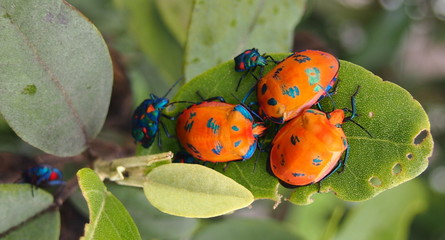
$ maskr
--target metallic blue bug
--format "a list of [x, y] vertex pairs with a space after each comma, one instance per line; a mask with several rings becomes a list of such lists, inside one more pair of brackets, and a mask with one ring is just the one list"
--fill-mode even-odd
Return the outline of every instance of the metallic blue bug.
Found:
[[258, 65], [260, 67], [260, 71], [259, 78], [261, 78], [263, 74], [263, 70], [264, 68], [268, 63], [268, 57], [273, 63], [278, 63], [278, 61], [275, 61], [270, 55], [266, 55], [266, 54], [261, 55], [256, 48], [252, 48], [252, 49], [245, 50], [245, 51], [234, 58], [235, 64], [235, 71], [238, 72], [245, 72], [241, 77], [239, 80], [236, 90], [239, 88], [241, 80], [246, 77], [246, 76], [249, 72], [257, 81], [259, 79], [252, 73]]
[[[158, 134], [159, 124], [163, 126], [165, 131], [165, 126], [160, 121], [160, 117], [163, 116], [161, 112], [167, 107], [169, 103], [169, 99], [164, 97], [158, 98], [154, 94], [150, 94], [150, 98], [143, 101], [136, 109], [133, 115], [132, 124], [132, 135], [136, 142], [141, 143], [143, 147], [147, 148], [151, 146], [153, 142], [156, 135]], [[165, 132], [169, 135], [167, 131]]]
[[43, 187], [52, 186], [63, 185], [66, 183], [62, 180], [63, 176], [60, 170], [56, 168], [50, 166], [44, 165], [38, 165], [40, 166], [33, 167], [26, 170], [22, 173], [22, 177], [21, 182], [25, 183], [29, 183], [37, 187]]
[[171, 137], [164, 124], [160, 121], [160, 117], [162, 116], [171, 120], [175, 118], [162, 114], [162, 111], [171, 104], [178, 103], [186, 102], [187, 101], [170, 102], [166, 97], [172, 89], [179, 81], [177, 81], [167, 92], [164, 96], [160, 98], [153, 94], [150, 94], [150, 98], [144, 100], [136, 109], [133, 115], [132, 122], [132, 135], [136, 142], [140, 142], [143, 147], [148, 148], [152, 145], [157, 134], [158, 136], [158, 146], [161, 147], [161, 140], [158, 134], [159, 130], [159, 125], [163, 126], [164, 131], [168, 137]]

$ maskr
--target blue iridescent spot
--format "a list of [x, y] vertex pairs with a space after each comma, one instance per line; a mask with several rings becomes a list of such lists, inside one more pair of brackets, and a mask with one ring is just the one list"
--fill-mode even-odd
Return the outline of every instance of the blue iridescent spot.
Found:
[[239, 128], [238, 127], [234, 125], [233, 127], [232, 125], [232, 130], [237, 131], [239, 131]]
[[216, 143], [218, 144], [214, 147], [216, 148], [211, 149], [213, 150], [211, 151], [217, 155], [220, 155], [221, 151], [223, 147], [220, 143]]
[[291, 174], [295, 177], [301, 177], [306, 175], [303, 173], [293, 173]]
[[190, 121], [192, 122], [187, 122], [184, 127], [184, 128], [186, 132], [190, 132], [190, 130], [191, 130], [194, 123], [194, 121]]
[[270, 98], [267, 102], [269, 105], [274, 106], [278, 103], [277, 102], [276, 99], [272, 98]]
[[216, 124], [216, 121], [212, 118], [210, 118], [207, 123], [207, 127], [212, 129], [214, 134], [217, 134], [219, 129], [220, 129], [220, 126]]
[[316, 67], [312, 67], [314, 68], [309, 68], [305, 69], [305, 72], [308, 77], [309, 83], [311, 85], [313, 85], [319, 82], [320, 80], [320, 70]]
[[293, 98], [295, 98], [295, 97], [300, 95], [300, 94], [299, 90], [297, 86], [294, 86], [294, 87], [286, 89], [283, 89], [282, 92], [283, 95], [287, 95]]
[[234, 144], [234, 147], [238, 147], [240, 145], [241, 141], [240, 139], [238, 142], [237, 140]]
[[320, 165], [323, 160], [319, 159], [319, 157], [316, 158], [312, 160], [312, 165], [316, 166], [320, 166]]

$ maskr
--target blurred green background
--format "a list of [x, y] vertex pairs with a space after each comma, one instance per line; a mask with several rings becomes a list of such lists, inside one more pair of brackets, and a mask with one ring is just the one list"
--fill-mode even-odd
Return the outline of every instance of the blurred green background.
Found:
[[[435, 147], [428, 169], [418, 178], [386, 192], [369, 201], [361, 203], [343, 202], [328, 194], [317, 194], [314, 203], [308, 206], [297, 206], [283, 202], [274, 210], [272, 201], [256, 201], [251, 208], [238, 211], [234, 214], [213, 219], [199, 220], [174, 217], [161, 213], [149, 205], [141, 190], [109, 185], [110, 189], [126, 206], [135, 220], [144, 239], [348, 239], [445, 239], [445, 165], [443, 160], [445, 136], [445, 0], [308, 0], [305, 5], [303, 17], [295, 29], [293, 43], [287, 50], [318, 49], [335, 53], [337, 57], [360, 65], [386, 80], [394, 82], [406, 89], [422, 104], [430, 118]], [[157, 0], [67, 0], [94, 23], [107, 41], [114, 61], [115, 79], [113, 97], [107, 122], [99, 138], [110, 140], [124, 146], [132, 144], [129, 129], [129, 116], [137, 104], [148, 96], [151, 91], [161, 97], [173, 83], [184, 74], [182, 63], [185, 55], [188, 20], [193, 6], [192, 1]], [[30, 156], [41, 153], [16, 137], [4, 121], [0, 121], [0, 151]], [[78, 192], [69, 203], [82, 213], [79, 218], [88, 216]], [[68, 239], [82, 233], [80, 228], [69, 231], [69, 225], [61, 235]], [[64, 167], [68, 176], [75, 171], [72, 161]], [[109, 156], [123, 155], [134, 150], [130, 148], [117, 153], [113, 152]], [[259, 46], [245, 46], [250, 48]]]

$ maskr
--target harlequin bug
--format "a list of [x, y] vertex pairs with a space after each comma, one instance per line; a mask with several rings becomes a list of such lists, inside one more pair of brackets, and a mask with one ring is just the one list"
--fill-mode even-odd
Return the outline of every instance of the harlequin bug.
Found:
[[237, 105], [225, 103], [223, 98], [219, 98], [222, 102], [208, 100], [193, 105], [184, 110], [177, 118], [176, 131], [179, 141], [186, 150], [188, 152], [196, 158], [204, 161], [217, 162], [227, 162], [237, 160], [244, 160], [250, 158], [253, 154], [257, 146], [257, 139], [264, 133], [265, 129], [264, 124], [260, 122], [255, 122], [251, 114], [247, 108], [242, 105]]
[[160, 98], [153, 94], [150, 94], [150, 98], [144, 100], [136, 109], [133, 115], [132, 122], [132, 135], [136, 142], [141, 143], [142, 147], [149, 148], [152, 144], [157, 134], [158, 136], [158, 145], [161, 149], [161, 139], [159, 135], [159, 124], [163, 127], [165, 134], [169, 137], [171, 137], [165, 126], [162, 121], [159, 120], [161, 116], [168, 119], [173, 120], [174, 118], [161, 113], [163, 110], [170, 105], [177, 103], [189, 103], [185, 101], [170, 102], [166, 97], [172, 89], [179, 81], [177, 81], [167, 92], [164, 96]]
[[46, 187], [53, 186], [64, 185], [63, 176], [60, 170], [54, 167], [46, 165], [41, 165], [33, 167], [23, 171], [21, 180], [19, 181], [22, 183], [28, 183], [36, 187]]
[[[285, 124], [277, 133], [272, 142], [272, 148], [270, 152], [270, 167], [274, 175], [286, 184], [293, 186], [303, 186], [316, 183], [324, 179], [344, 166], [349, 156], [349, 145], [342, 128], [342, 123], [350, 121], [354, 123], [364, 130], [372, 137], [369, 132], [353, 120], [357, 115], [355, 103], [355, 98], [358, 92], [359, 88], [351, 97], [352, 110], [346, 109], [337, 109], [329, 113], [313, 109], [306, 109], [297, 117]], [[351, 112], [350, 117], [345, 117], [345, 112]], [[344, 157], [342, 161], [339, 160], [344, 152]]]
[[263, 77], [260, 80], [257, 85], [257, 98], [260, 108], [260, 114], [276, 123], [281, 124], [297, 116], [305, 109], [310, 107], [318, 102], [321, 98], [327, 94], [334, 85], [336, 81], [339, 68], [339, 62], [337, 58], [328, 53], [315, 50], [307, 50], [291, 54]]
[[262, 77], [263, 73], [264, 65], [265, 67], [268, 63], [268, 58], [269, 60], [275, 63], [279, 63], [273, 59], [270, 55], [266, 55], [266, 54], [261, 55], [256, 48], [252, 48], [252, 49], [245, 50], [245, 51], [234, 58], [235, 66], [235, 71], [238, 72], [245, 72], [240, 78], [237, 85], [236, 90], [237, 92], [243, 78], [245, 78], [249, 72], [255, 79], [259, 80], [258, 79], [253, 73], [253, 72], [258, 65], [260, 68], [260, 75], [259, 73], [260, 78]]

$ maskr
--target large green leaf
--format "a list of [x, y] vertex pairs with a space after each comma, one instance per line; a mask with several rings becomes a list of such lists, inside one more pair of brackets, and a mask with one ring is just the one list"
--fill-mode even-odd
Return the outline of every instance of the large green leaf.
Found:
[[[172, 83], [182, 76], [183, 50], [179, 44], [164, 24], [157, 10], [155, 0], [135, 0], [131, 1], [121, 0], [112, 0], [118, 9], [123, 11], [128, 17], [127, 23], [129, 31], [135, 39], [144, 53], [155, 67], [155, 68], [163, 79], [170, 83]], [[156, 83], [159, 84], [159, 78]]]
[[165, 24], [181, 45], [185, 45], [187, 34], [188, 27], [190, 19], [193, 4], [193, 0], [156, 0], [156, 5], [161, 16]]
[[102, 127], [107, 113], [111, 93], [112, 79], [112, 67], [107, 47], [97, 29], [78, 11], [62, 0], [2, 0], [0, 4], [0, 100], [0, 111], [9, 124], [22, 139], [34, 146], [49, 153], [65, 156], [78, 154], [86, 148], [89, 141], [96, 136]]
[[[370, 198], [385, 190], [396, 186], [417, 176], [425, 170], [428, 164], [428, 158], [431, 154], [433, 145], [428, 117], [422, 107], [407, 91], [393, 83], [385, 81], [359, 66], [345, 61], [341, 61], [337, 94], [333, 96], [337, 108], [351, 107], [350, 98], [360, 84], [361, 88], [356, 98], [359, 116], [355, 120], [372, 134], [372, 138], [361, 129], [352, 123], [346, 123], [343, 127], [351, 147], [350, 157], [343, 172], [339, 174], [334, 174], [321, 182], [321, 192], [333, 191], [341, 199], [353, 201], [362, 201]], [[216, 96], [224, 96], [228, 103], [239, 103], [235, 96], [241, 100], [254, 83], [253, 78], [249, 77], [244, 79], [238, 92], [233, 91], [241, 74], [234, 71], [234, 61], [228, 61], [198, 76], [182, 87], [178, 93], [172, 101], [183, 100], [200, 101], [200, 97], [195, 92], [200, 91], [204, 98]], [[253, 169], [257, 156], [243, 162], [230, 163], [227, 170], [223, 171], [222, 166], [216, 168], [250, 190], [256, 198], [267, 198], [275, 200], [279, 198], [276, 192], [278, 181], [266, 172], [267, 153], [261, 153], [255, 170]], [[311, 202], [310, 196], [318, 191], [318, 185], [311, 185], [294, 189], [289, 200], [297, 204], [307, 204]], [[168, 138], [161, 134], [163, 142], [163, 148], [176, 152], [179, 148], [179, 143], [174, 139]], [[186, 104], [177, 104], [165, 111], [169, 115], [175, 115], [184, 109]], [[332, 109], [329, 99], [324, 99], [323, 104], [326, 109]], [[165, 121], [172, 133], [174, 130], [174, 121]], [[281, 59], [290, 54], [273, 54], [275, 59]], [[156, 146], [147, 152], [157, 152]], [[255, 100], [253, 95], [246, 102]], [[268, 66], [265, 71], [269, 70], [274, 66]]]
[[229, 178], [211, 169], [204, 166], [191, 164], [165, 164], [154, 169], [147, 175], [147, 179], [144, 185], [144, 191], [147, 198], [155, 207], [164, 212], [174, 215], [187, 217], [204, 218], [219, 216], [250, 205], [254, 199], [252, 194], [246, 188]]
[[204, 71], [234, 57], [246, 49], [255, 47], [267, 52], [281, 52], [290, 50], [294, 28], [301, 18], [304, 12], [306, 0], [298, 0], [270, 1], [255, 0], [249, 1], [227, 0], [223, 1], [195, 0], [194, 6], [191, 18], [185, 52], [185, 78], [187, 82]]
[[[60, 227], [60, 215], [56, 208], [52, 208], [53, 198], [51, 194], [41, 189], [34, 189], [31, 192], [31, 186], [28, 184], [2, 184], [0, 187], [0, 217], [0, 235], [1, 239], [59, 239]], [[8, 231], [9, 231], [6, 235], [2, 235]]]
[[[366, 200], [385, 190], [396, 186], [417, 176], [425, 170], [428, 165], [428, 160], [432, 152], [433, 144], [428, 117], [421, 105], [405, 90], [396, 84], [382, 80], [370, 72], [356, 65], [342, 61], [339, 76], [338, 92], [334, 97], [337, 107], [350, 107], [350, 97], [360, 84], [361, 88], [356, 98], [359, 117], [355, 120], [367, 129], [374, 137], [370, 138], [364, 131], [351, 123], [342, 125], [351, 148], [349, 159], [344, 170], [341, 174], [335, 174], [321, 182], [321, 191], [334, 191], [338, 197], [345, 200], [356, 201]], [[291, 201], [302, 204], [310, 202], [309, 196], [317, 191], [317, 186], [313, 185], [307, 187], [299, 188], [292, 194]]]
[[423, 211], [427, 206], [425, 186], [418, 181], [412, 181], [399, 187], [386, 192], [369, 201], [360, 204], [352, 208], [341, 227], [335, 239], [347, 240], [350, 239], [358, 240], [383, 239], [392, 239], [397, 240], [408, 239], [410, 224], [415, 215]]
[[87, 240], [92, 239], [141, 239], [137, 228], [131, 217], [120, 201], [108, 191], [103, 183], [92, 169], [85, 168], [78, 171], [77, 175], [79, 180], [79, 185], [86, 200], [90, 211], [90, 223], [85, 226], [85, 233], [83, 239]]

